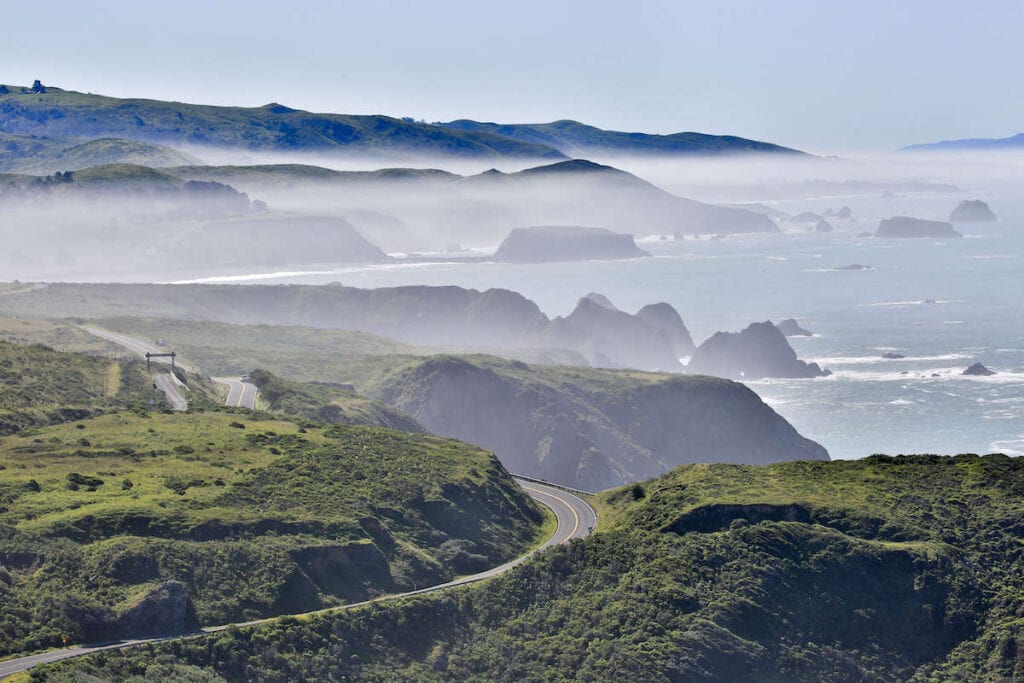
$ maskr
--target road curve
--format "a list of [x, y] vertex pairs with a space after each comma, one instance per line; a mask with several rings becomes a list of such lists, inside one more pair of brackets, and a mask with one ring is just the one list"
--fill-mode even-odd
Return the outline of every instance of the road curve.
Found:
[[[148, 353], [162, 353], [166, 351], [144, 341], [125, 335], [91, 325], [81, 325], [80, 328], [93, 335], [119, 345], [128, 350], [143, 357]], [[155, 387], [164, 393], [170, 407], [175, 410], [183, 411], [188, 409], [188, 402], [181, 390], [179, 383], [170, 373], [164, 373], [152, 372]], [[170, 364], [170, 359], [162, 357], [152, 359], [152, 364]], [[177, 366], [187, 371], [192, 370], [186, 365], [177, 362]]]
[[[586, 537], [597, 525], [597, 515], [588, 503], [578, 496], [554, 487], [516, 479], [530, 496], [550, 509], [556, 515], [557, 525], [556, 530], [546, 542], [514, 560], [480, 573], [459, 578], [446, 583], [342, 606], [323, 609], [308, 613], [313, 614], [342, 611], [378, 602], [438, 591], [493, 578], [524, 562], [536, 553], [555, 545], [563, 544], [573, 539]], [[0, 680], [38, 665], [107, 650], [128, 648], [148, 643], [187, 638], [193, 638], [235, 627], [257, 625], [272, 622], [282, 617], [272, 617], [253, 621], [209, 627], [190, 634], [128, 640], [54, 650], [0, 662]]]
[[226, 407], [241, 407], [255, 410], [256, 407], [257, 387], [250, 382], [244, 382], [239, 378], [217, 377], [213, 377], [212, 380], [218, 383], [227, 385], [229, 390], [225, 400]]

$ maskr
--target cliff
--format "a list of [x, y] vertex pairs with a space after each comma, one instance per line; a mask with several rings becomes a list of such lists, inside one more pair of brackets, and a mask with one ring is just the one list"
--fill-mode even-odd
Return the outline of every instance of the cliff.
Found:
[[690, 373], [711, 375], [736, 379], [753, 380], [769, 377], [784, 378], [812, 378], [829, 374], [814, 363], [807, 363], [799, 360], [783, 334], [772, 322], [752, 323], [740, 333], [717, 332], [697, 348], [686, 368]]
[[618, 233], [606, 229], [574, 226], [537, 226], [514, 229], [500, 245], [494, 257], [496, 261], [533, 263], [538, 262], [598, 259], [610, 260], [642, 257], [651, 255], [637, 247], [631, 235]]
[[794, 459], [824, 460], [829, 458], [823, 447], [799, 435], [794, 428], [742, 384], [714, 378], [592, 369], [538, 367], [484, 356], [436, 356], [399, 363], [385, 360], [351, 378], [360, 392], [375, 397], [409, 414], [433, 433], [465, 439], [495, 452], [508, 470], [594, 491], [658, 475], [682, 463], [707, 462], [766, 463]]
[[948, 222], [927, 220], [903, 216], [899, 216], [882, 220], [875, 233], [875, 237], [884, 238], [956, 238], [963, 236], [954, 229], [952, 224]]

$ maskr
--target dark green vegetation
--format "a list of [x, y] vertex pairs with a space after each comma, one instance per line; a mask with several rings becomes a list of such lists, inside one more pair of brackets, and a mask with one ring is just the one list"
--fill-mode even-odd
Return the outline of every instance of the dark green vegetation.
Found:
[[312, 113], [293, 109], [274, 103], [255, 108], [209, 106], [140, 99], [120, 99], [48, 87], [45, 93], [26, 93], [18, 86], [7, 86], [9, 93], [0, 95], [0, 116], [3, 132], [26, 135], [84, 138], [125, 138], [156, 143], [263, 151], [301, 151], [321, 153], [349, 153], [392, 157], [417, 156], [563, 158], [561, 153], [547, 146], [533, 144], [490, 133], [457, 131], [385, 116], [364, 116]]
[[154, 404], [161, 408], [164, 404], [163, 394], [153, 389], [143, 362], [135, 360], [122, 360], [85, 354], [61, 353], [42, 345], [29, 345], [0, 341], [0, 436], [14, 433], [22, 429], [70, 421], [127, 407]]
[[206, 413], [166, 415], [136, 409], [3, 437], [0, 446], [0, 655], [59, 645], [62, 633], [75, 642], [184, 630], [197, 624], [214, 624], [284, 613], [293, 613], [437, 583], [509, 560], [534, 542], [545, 515], [516, 485], [492, 455], [472, 446], [435, 437], [339, 425], [298, 424], [255, 414]]
[[265, 402], [269, 410], [324, 423], [335, 424], [378, 426], [405, 432], [424, 433], [424, 428], [407, 415], [381, 402], [356, 395], [352, 386], [327, 382], [299, 383], [282, 379], [264, 370], [257, 370], [250, 372], [250, 379], [259, 389], [261, 399]]
[[463, 119], [439, 124], [445, 128], [455, 130], [493, 133], [525, 142], [551, 146], [571, 156], [584, 156], [588, 154], [649, 155], [713, 155], [762, 153], [803, 155], [802, 152], [769, 143], [732, 136], [711, 135], [692, 132], [658, 135], [605, 130], [571, 120], [562, 120], [540, 124], [508, 124], [486, 123]]
[[486, 585], [339, 614], [321, 616], [65, 662], [33, 672], [35, 680], [113, 680], [173, 666], [197, 675], [265, 681], [344, 679], [431, 681], [545, 680], [744, 681], [1011, 681], [1024, 676], [1024, 634], [1019, 617], [1024, 607], [1024, 555], [1020, 543], [1024, 461], [1001, 456], [918, 456], [750, 467], [723, 465], [682, 467], [659, 479], [602, 494], [602, 534], [546, 553]]

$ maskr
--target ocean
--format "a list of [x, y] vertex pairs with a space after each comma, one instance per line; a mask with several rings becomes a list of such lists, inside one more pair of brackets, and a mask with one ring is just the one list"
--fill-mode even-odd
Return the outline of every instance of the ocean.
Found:
[[[814, 336], [789, 338], [800, 359], [815, 361], [834, 373], [828, 378], [754, 381], [747, 384], [806, 436], [824, 445], [834, 459], [860, 458], [875, 453], [1024, 453], [1024, 204], [1010, 195], [943, 192], [882, 197], [877, 194], [772, 202], [772, 206], [793, 213], [851, 206], [854, 221], [833, 220], [834, 233], [808, 233], [807, 226], [782, 222], [783, 234], [678, 241], [656, 237], [638, 241], [654, 258], [543, 264], [453, 263], [403, 264], [214, 278], [210, 281], [320, 284], [337, 281], [349, 286], [370, 287], [419, 284], [513, 289], [534, 300], [550, 316], [568, 314], [581, 296], [593, 291], [607, 295], [620, 309], [632, 312], [648, 303], [666, 301], [679, 311], [698, 344], [717, 330], [738, 331], [751, 322], [795, 317]], [[944, 219], [961, 199], [982, 197], [1001, 218], [995, 223], [958, 224], [964, 239], [882, 240], [857, 236], [875, 230], [879, 218], [900, 214]], [[978, 361], [998, 373], [990, 377], [963, 377], [962, 370]], [[862, 270], [836, 270], [853, 263], [870, 267]], [[905, 355], [904, 359], [883, 359], [886, 351]]]

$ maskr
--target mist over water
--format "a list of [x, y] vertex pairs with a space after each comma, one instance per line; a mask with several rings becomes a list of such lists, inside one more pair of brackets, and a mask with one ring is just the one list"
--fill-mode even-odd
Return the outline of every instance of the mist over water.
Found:
[[[679, 310], [698, 343], [718, 330], [736, 331], [755, 321], [796, 317], [814, 336], [789, 338], [799, 356], [833, 370], [833, 377], [808, 380], [763, 380], [749, 385], [805, 435], [823, 444], [834, 458], [854, 458], [876, 453], [964, 452], [1024, 454], [1024, 306], [1024, 203], [1011, 183], [1017, 160], [1004, 158], [997, 164], [966, 160], [956, 188], [882, 196], [885, 185], [896, 186], [905, 173], [868, 174], [875, 185], [848, 186], [842, 196], [793, 197], [814, 188], [813, 182], [762, 182], [773, 174], [750, 172], [751, 185], [763, 184], [766, 193], [788, 191], [783, 199], [755, 198], [768, 206], [791, 213], [851, 207], [854, 221], [834, 220], [835, 233], [807, 233], [807, 225], [779, 222], [785, 233], [677, 241], [647, 238], [639, 242], [655, 259], [542, 264], [463, 263], [397, 264], [230, 277], [231, 282], [334, 283], [363, 287], [421, 284], [511, 288], [536, 301], [549, 316], [569, 314], [579, 297], [595, 290], [608, 296], [621, 309], [633, 311], [650, 302], [665, 300]], [[945, 220], [961, 199], [984, 198], [999, 216], [999, 222], [958, 225], [964, 240], [886, 240], [857, 237], [861, 232], [874, 232], [880, 218], [903, 215]], [[950, 183], [956, 175], [952, 165], [917, 161], [900, 162], [917, 170], [921, 183]], [[736, 186], [739, 176], [709, 173], [705, 185], [720, 183], [716, 199], [725, 199], [727, 180]], [[962, 369], [979, 360], [999, 374], [986, 378], [961, 376]], [[680, 164], [680, 185], [693, 182], [695, 164]], [[852, 263], [871, 268], [854, 271], [834, 270]], [[882, 359], [886, 351], [905, 355], [905, 359]], [[738, 201], [750, 197], [748, 188], [732, 197]]]

